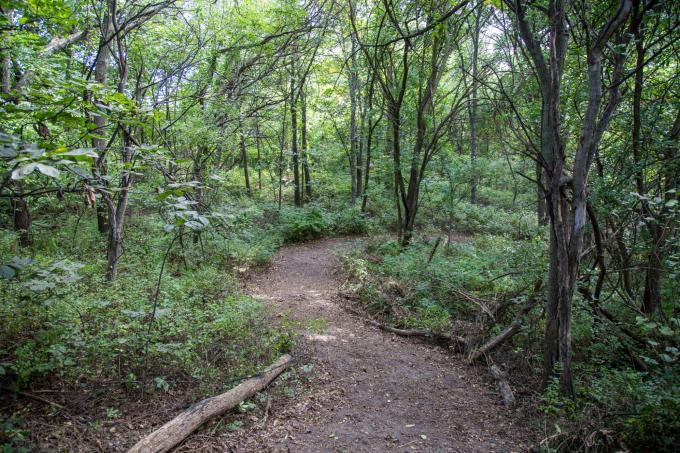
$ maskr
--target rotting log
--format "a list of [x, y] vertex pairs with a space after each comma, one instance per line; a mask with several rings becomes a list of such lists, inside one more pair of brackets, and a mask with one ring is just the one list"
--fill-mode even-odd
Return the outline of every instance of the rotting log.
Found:
[[281, 373], [292, 364], [292, 359], [290, 355], [284, 355], [259, 374], [243, 382], [229, 391], [214, 397], [205, 399], [193, 405], [164, 425], [142, 439], [130, 449], [127, 453], [160, 453], [168, 451], [180, 443], [201, 425], [210, 419], [226, 412], [263, 389]]
[[490, 372], [496, 381], [501, 395], [503, 399], [504, 404], [509, 407], [513, 405], [515, 401], [514, 395], [510, 386], [506, 379], [505, 375], [498, 366], [494, 365], [490, 365]]

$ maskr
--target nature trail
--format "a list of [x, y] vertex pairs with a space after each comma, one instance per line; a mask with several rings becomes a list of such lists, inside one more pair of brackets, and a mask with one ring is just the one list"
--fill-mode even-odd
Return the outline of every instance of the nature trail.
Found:
[[247, 284], [247, 291], [256, 298], [265, 299], [281, 322], [293, 321], [301, 335], [297, 339], [294, 355], [298, 360], [298, 369], [304, 365], [310, 375], [294, 398], [274, 403], [266, 421], [232, 434], [226, 443], [235, 451], [349, 452], [362, 451], [499, 452], [523, 451], [532, 443], [532, 435], [525, 422], [518, 421], [517, 416], [504, 407], [496, 390], [483, 376], [484, 372], [464, 364], [461, 358], [441, 348], [384, 332], [343, 309], [337, 292], [341, 281], [336, 253], [339, 249], [352, 247], [353, 239], [333, 238], [288, 246], [280, 251], [267, 271], [253, 277]]

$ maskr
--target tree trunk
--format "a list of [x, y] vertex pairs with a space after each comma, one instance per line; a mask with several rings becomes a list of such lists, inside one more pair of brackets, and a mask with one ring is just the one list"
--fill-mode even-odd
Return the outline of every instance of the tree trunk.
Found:
[[[649, 234], [651, 243], [647, 258], [647, 266], [645, 272], [645, 281], [642, 304], [642, 311], [647, 314], [653, 314], [657, 309], [660, 303], [660, 284], [662, 260], [661, 253], [662, 232], [657, 224], [656, 214], [645, 199], [640, 198], [641, 212], [644, 219], [644, 224]], [[642, 120], [641, 115], [645, 52], [644, 43], [640, 33], [636, 33], [635, 37], [636, 59], [636, 65], [633, 96], [633, 120], [631, 138], [632, 142], [631, 146], [634, 162], [634, 166], [637, 170], [635, 174], [636, 189], [640, 197], [647, 197], [647, 188], [644, 173], [644, 159], [641, 155], [641, 134]]]
[[647, 266], [645, 273], [645, 282], [642, 305], [642, 311], [646, 314], [654, 314], [660, 305], [660, 288], [662, 265], [662, 252], [661, 248], [662, 242], [662, 234], [659, 227], [652, 227], [650, 232], [653, 232], [651, 239], [651, 249], [648, 253]]
[[536, 162], [536, 180], [538, 184], [536, 184], [537, 210], [538, 224], [542, 226], [547, 225], [549, 221], [549, 216], [547, 210], [546, 198], [546, 194], [543, 188], [545, 182], [545, 178], [544, 176], [545, 172], [539, 162]]
[[478, 106], [477, 91], [478, 85], [477, 81], [478, 75], [478, 55], [480, 30], [481, 8], [478, 8], [474, 14], [473, 44], [472, 63], [472, 79], [469, 108], [470, 130], [470, 160], [471, 168], [470, 191], [470, 200], [473, 205], [477, 203], [477, 169], [478, 139], [477, 133], [478, 119], [477, 114]]
[[10, 71], [10, 55], [8, 49], [4, 48], [0, 50], [0, 93], [6, 96], [9, 96], [11, 88]]
[[261, 192], [262, 190], [262, 167], [261, 144], [261, 140], [259, 126], [259, 117], [255, 117], [255, 127], [257, 155], [257, 167], [258, 187], [258, 191]]
[[306, 95], [302, 89], [301, 96], [301, 151], [302, 169], [304, 180], [304, 193], [308, 200], [311, 199], [312, 193], [312, 185], [309, 164], [308, 142], [307, 139], [307, 112]]
[[363, 175], [364, 175], [363, 192], [361, 211], [365, 213], [368, 197], [368, 191], [370, 171], [373, 136], [375, 129], [380, 122], [381, 118], [380, 116], [375, 122], [372, 122], [373, 108], [373, 101], [375, 77], [371, 76], [368, 93], [367, 106], [367, 111], [368, 127], [366, 139], [366, 154], [365, 165]]
[[241, 125], [239, 133], [239, 143], [241, 159], [241, 164], [243, 168], [245, 183], [245, 187], [247, 196], [250, 197], [251, 195], [251, 188], [250, 184], [249, 171], [248, 156], [247, 149], [245, 141], [245, 135]]
[[[95, 65], [94, 73], [95, 81], [100, 84], [106, 86], [107, 80], [109, 61], [112, 44], [113, 25], [112, 18], [115, 13], [116, 4], [114, 0], [108, 0], [107, 5], [107, 11], [103, 19], [102, 30], [97, 58]], [[93, 121], [95, 128], [93, 132], [92, 145], [97, 151], [99, 157], [95, 162], [93, 170], [95, 174], [99, 176], [100, 184], [105, 184], [105, 179], [100, 177], [106, 176], [108, 170], [106, 154], [106, 139], [103, 137], [106, 130], [106, 120], [104, 116], [95, 113], [93, 116]], [[107, 207], [98, 202], [96, 210], [98, 231], [103, 234], [109, 230], [109, 226], [107, 218]]]
[[301, 200], [300, 174], [299, 155], [297, 139], [297, 131], [298, 127], [297, 116], [297, 99], [294, 78], [291, 78], [291, 102], [290, 106], [291, 120], [291, 148], [293, 169], [294, 191], [294, 202], [295, 206], [299, 207], [302, 205]]
[[278, 170], [278, 208], [281, 209], [282, 203], [283, 174], [284, 168], [284, 151], [287, 144], [287, 121], [288, 101], [284, 99], [283, 112], [283, 117], [281, 125], [281, 133], [279, 143]]
[[[122, 235], [129, 196], [129, 192], [132, 186], [133, 180], [133, 176], [132, 172], [125, 169], [121, 179], [117, 202], [115, 205], [113, 200], [108, 194], [101, 193], [107, 205], [108, 219], [109, 224], [107, 254], [107, 280], [114, 281], [117, 276], [117, 269], [118, 261], [122, 253]], [[122, 160], [124, 165], [129, 165], [132, 161], [131, 148], [133, 143], [130, 135], [125, 126], [122, 126], [123, 132], [123, 145]]]
[[356, 54], [357, 50], [356, 36], [352, 33], [351, 38], [351, 62], [349, 70], [349, 85], [350, 107], [350, 145], [349, 158], [350, 168], [351, 190], [351, 201], [353, 205], [356, 201], [356, 199], [359, 195], [357, 191], [358, 186], [357, 175], [358, 132], [357, 131], [357, 101], [358, 85], [357, 62]]
[[[109, 224], [107, 255], [107, 277], [109, 281], [115, 280], [117, 275], [117, 265], [123, 251], [122, 235], [129, 197], [130, 190], [134, 179], [132, 167], [133, 163], [133, 147], [135, 143], [127, 124], [119, 123], [118, 126], [122, 135], [122, 142], [121, 159], [123, 166], [118, 191], [117, 203], [114, 203], [113, 197], [105, 191], [100, 192], [106, 204]], [[118, 36], [117, 43], [119, 56], [118, 60], [120, 73], [120, 78], [118, 86], [118, 93], [124, 94], [128, 79], [127, 60], [127, 54], [124, 50], [122, 40]], [[135, 103], [140, 106], [142, 98], [135, 98]], [[142, 97], [142, 92], [137, 89], [136, 94]]]
[[31, 217], [27, 202], [24, 198], [20, 197], [11, 198], [13, 224], [14, 230], [19, 232], [19, 245], [22, 247], [27, 247], [32, 244], [32, 240], [30, 232], [31, 222]]

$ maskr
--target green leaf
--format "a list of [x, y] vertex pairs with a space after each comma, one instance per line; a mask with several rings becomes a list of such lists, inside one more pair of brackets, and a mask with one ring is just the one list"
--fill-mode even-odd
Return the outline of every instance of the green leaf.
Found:
[[16, 272], [12, 267], [5, 265], [0, 265], [0, 277], [5, 279], [9, 279], [13, 278], [16, 274]]
[[674, 333], [672, 329], [665, 325], [664, 325], [659, 328], [659, 333], [664, 336], [669, 336], [667, 337], [673, 336]]
[[37, 163], [35, 167], [39, 170], [38, 171], [47, 176], [54, 178], [58, 177], [60, 173], [60, 171], [56, 168], [55, 167], [39, 163]]
[[[78, 160], [91, 159], [89, 158], [95, 159], [99, 156], [94, 150], [94, 148], [78, 148], [67, 152], [59, 153], [59, 156], [71, 156], [77, 158], [74, 160]], [[82, 157], [84, 159], [78, 159]]]
[[20, 180], [24, 178], [30, 174], [36, 169], [37, 163], [30, 163], [17, 168], [12, 172], [11, 179], [16, 180]]

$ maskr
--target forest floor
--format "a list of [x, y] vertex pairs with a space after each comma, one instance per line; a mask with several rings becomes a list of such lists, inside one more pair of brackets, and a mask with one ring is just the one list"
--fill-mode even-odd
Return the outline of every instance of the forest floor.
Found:
[[498, 393], [486, 376], [486, 369], [469, 367], [457, 356], [442, 348], [381, 331], [345, 310], [338, 289], [342, 282], [342, 273], [336, 256], [339, 249], [352, 247], [354, 239], [333, 238], [283, 247], [267, 270], [251, 277], [245, 288], [252, 296], [267, 301], [278, 321], [293, 326], [298, 333], [294, 354], [296, 365], [294, 371], [280, 378], [268, 391], [271, 402], [255, 416], [240, 416], [244, 421], [240, 429], [228, 430], [217, 436], [194, 435], [181, 447], [181, 451], [227, 450], [232, 451], [351, 452], [360, 451], [499, 452], [524, 451], [536, 440], [530, 421], [502, 406]]

